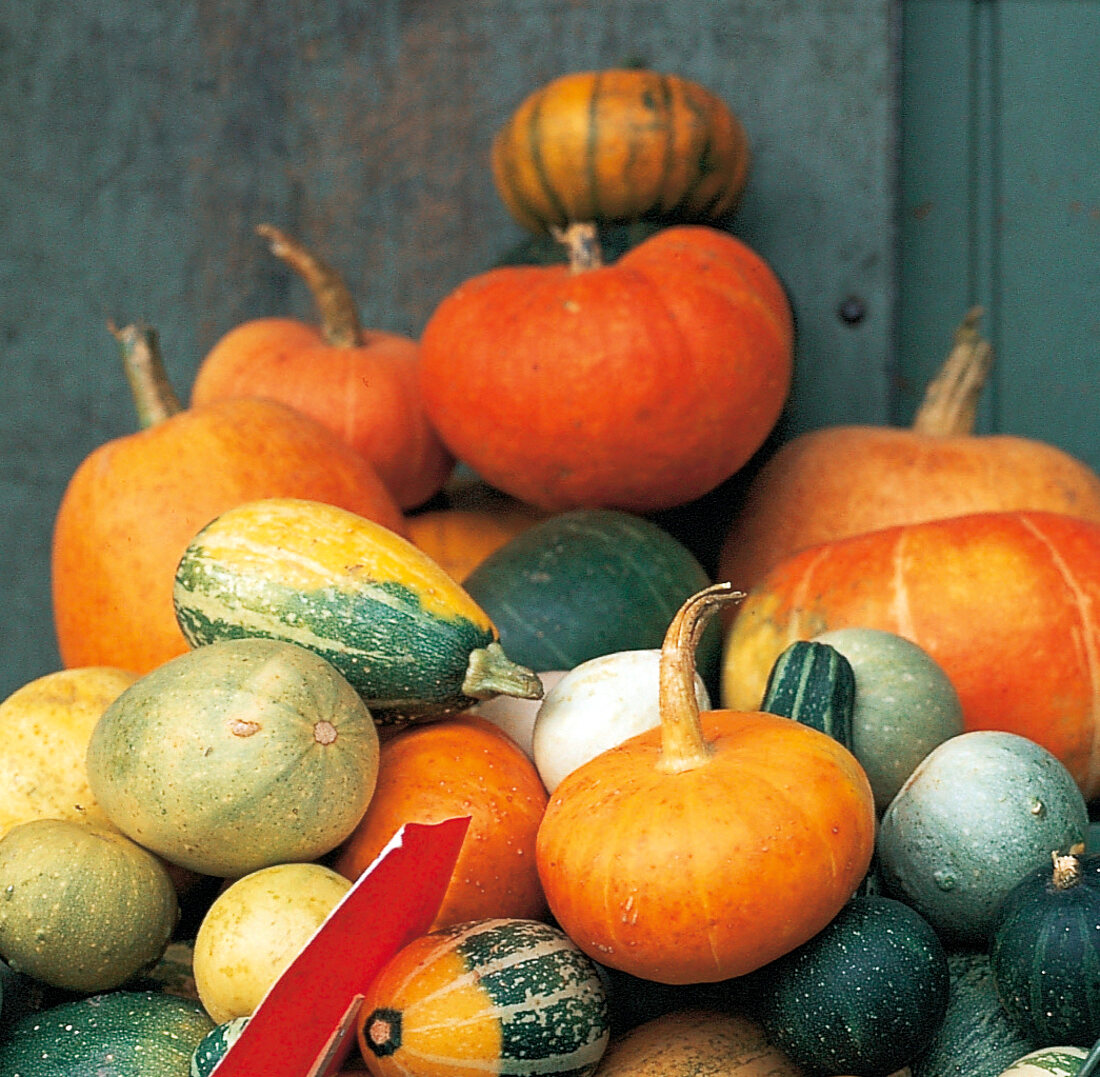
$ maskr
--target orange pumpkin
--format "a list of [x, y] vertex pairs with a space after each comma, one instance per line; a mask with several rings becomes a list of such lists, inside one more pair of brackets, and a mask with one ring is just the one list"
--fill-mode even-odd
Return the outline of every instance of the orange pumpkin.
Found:
[[65, 489], [54, 523], [51, 572], [54, 622], [64, 666], [113, 666], [142, 674], [189, 649], [175, 619], [172, 593], [176, 566], [192, 537], [213, 518], [239, 503], [267, 497], [295, 497], [330, 502], [404, 534], [404, 517], [370, 464], [314, 420], [276, 401], [253, 399], [227, 400], [182, 410], [168, 384], [152, 331], [130, 326], [118, 333], [143, 428], [100, 445], [80, 463]]
[[321, 317], [319, 327], [286, 317], [259, 318], [237, 326], [218, 341], [199, 366], [192, 391], [192, 404], [203, 404], [230, 397], [259, 396], [278, 400], [316, 418], [372, 463], [400, 506], [407, 510], [425, 502], [440, 489], [453, 469], [453, 460], [424, 414], [418, 386], [419, 347], [413, 339], [397, 333], [362, 328], [352, 296], [340, 275], [288, 235], [268, 224], [257, 230], [270, 241], [272, 251], [300, 274], [310, 289]]
[[422, 337], [421, 384], [427, 414], [453, 453], [493, 486], [546, 510], [605, 507], [642, 512], [679, 505], [701, 496], [740, 469], [771, 431], [789, 391], [793, 334], [791, 314], [781, 285], [762, 258], [734, 237], [705, 226], [667, 227], [633, 248], [613, 265], [601, 264], [590, 225], [570, 228], [571, 266], [502, 266], [470, 279], [446, 297], [431, 316]]
[[956, 334], [955, 346], [928, 390], [911, 428], [858, 425], [828, 427], [796, 437], [779, 448], [753, 477], [719, 554], [717, 578], [730, 580], [740, 588], [751, 588], [772, 565], [800, 549], [845, 536], [900, 524], [986, 511], [1037, 510], [1067, 513], [1100, 522], [1100, 477], [1081, 461], [1045, 442], [1007, 435], [975, 435], [975, 411], [993, 357], [991, 347], [978, 335], [979, 308], [972, 310]]
[[965, 728], [1002, 730], [1028, 737], [1051, 751], [1070, 770], [1088, 800], [1100, 793], [1100, 524], [1054, 513], [1018, 512], [975, 514], [898, 526], [811, 547], [780, 562], [751, 591], [726, 635], [722, 671], [722, 704], [737, 707], [760, 703], [771, 663], [794, 640], [812, 638], [825, 630], [862, 626], [894, 632], [921, 646], [939, 663], [959, 694]]
[[696, 699], [692, 655], [704, 622], [720, 602], [738, 594], [719, 583], [690, 598], [673, 620], [662, 650], [659, 679], [660, 728], [636, 736], [581, 765], [555, 788], [538, 833], [538, 868], [553, 916], [580, 948], [603, 964], [645, 979], [674, 984], [712, 982], [748, 973], [800, 945], [824, 927], [852, 895], [868, 869], [874, 840], [875, 813], [869, 780], [851, 753], [831, 737], [793, 720], [756, 711], [712, 711], [700, 715]]
[[481, 717], [466, 715], [401, 730], [382, 741], [378, 781], [371, 803], [355, 831], [343, 844], [333, 867], [353, 881], [369, 866], [405, 822], [436, 823], [455, 816], [470, 815], [470, 822], [455, 868], [432, 930], [464, 921], [498, 916], [537, 919], [546, 915], [546, 906], [535, 864], [534, 847], [536, 832], [548, 798], [534, 765], [512, 739]]

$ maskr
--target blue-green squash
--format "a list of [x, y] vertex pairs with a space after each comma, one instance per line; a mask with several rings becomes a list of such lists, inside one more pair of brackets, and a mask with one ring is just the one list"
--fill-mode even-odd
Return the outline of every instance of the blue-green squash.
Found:
[[948, 951], [948, 965], [951, 977], [947, 1009], [931, 1043], [909, 1066], [913, 1077], [1000, 1077], [1005, 1068], [1036, 1047], [1012, 1022], [999, 1000], [987, 952], [967, 949]]
[[508, 658], [488, 614], [430, 557], [392, 530], [337, 507], [301, 499], [266, 499], [237, 506], [213, 520], [191, 540], [177, 568], [174, 586], [175, 613], [183, 634], [193, 647], [246, 636], [279, 639], [313, 650], [337, 668], [360, 695], [379, 724], [444, 716], [501, 694], [540, 699], [543, 687], [535, 674]]
[[379, 735], [367, 707], [339, 672], [316, 653], [282, 640], [243, 638], [209, 644], [172, 659], [137, 680], [106, 709], [93, 730], [86, 756], [88, 778], [95, 797], [118, 830], [163, 858], [202, 875], [235, 878], [271, 864], [313, 860], [331, 851], [351, 833], [373, 796], [379, 763]]
[[594, 963], [557, 927], [537, 920], [494, 918], [457, 924], [412, 941], [389, 960], [367, 990], [357, 1028], [362, 1055], [374, 1077], [454, 1077], [455, 1072], [495, 1074], [585, 1077], [595, 1071], [609, 1040], [608, 1004], [605, 986]]
[[[568, 670], [587, 660], [614, 652], [660, 648], [668, 627], [683, 602], [712, 582], [703, 567], [687, 547], [657, 524], [628, 512], [598, 509], [579, 509], [553, 515], [514, 537], [483, 560], [464, 580], [464, 587], [496, 624], [504, 650], [516, 661], [537, 671]], [[708, 689], [715, 685], [721, 642], [721, 630], [717, 621], [703, 634], [695, 664]]]
[[163, 993], [117, 991], [78, 999], [19, 1019], [0, 1043], [0, 1073], [7, 1077], [189, 1077], [190, 1060], [197, 1045], [215, 1025], [198, 1002]]
[[806, 1069], [862, 1077], [881, 1077], [904, 1067], [930, 1044], [946, 1013], [950, 981], [947, 955], [936, 932], [917, 912], [902, 902], [882, 896], [857, 894], [824, 929], [805, 944], [752, 975], [752, 1009], [771, 1041]]
[[994, 980], [1003, 1005], [1022, 1030], [1037, 1044], [1089, 1046], [1100, 1036], [1100, 854], [1078, 855], [1072, 853], [1052, 855], [1052, 863], [1027, 874], [1009, 893], [999, 909], [990, 937], [990, 959]]

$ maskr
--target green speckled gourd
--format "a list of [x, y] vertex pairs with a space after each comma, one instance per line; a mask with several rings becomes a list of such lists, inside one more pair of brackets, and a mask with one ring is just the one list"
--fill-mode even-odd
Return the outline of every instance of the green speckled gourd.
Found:
[[334, 506], [299, 499], [269, 499], [243, 504], [220, 515], [195, 536], [178, 565], [174, 588], [176, 615], [183, 634], [194, 647], [243, 636], [279, 639], [313, 650], [337, 668], [361, 696], [379, 724], [444, 716], [498, 695], [540, 699], [543, 687], [534, 673], [510, 660], [502, 649], [497, 630], [485, 612], [432, 558], [389, 529]]
[[795, 641], [780, 654], [770, 672], [760, 710], [791, 718], [828, 735], [852, 751], [852, 723], [855, 694], [855, 680], [852, 668], [846, 657], [828, 644], [810, 641]]
[[175, 888], [163, 864], [145, 849], [116, 831], [62, 819], [35, 819], [14, 826], [0, 841], [0, 955], [14, 968], [52, 987], [85, 992], [116, 989], [162, 954], [177, 923], [178, 908]]
[[215, 1026], [198, 1044], [191, 1059], [189, 1077], [210, 1077], [215, 1068], [230, 1048], [239, 1038], [249, 1019], [248, 1015], [230, 1019]]
[[852, 898], [824, 930], [804, 945], [753, 974], [748, 996], [769, 1040], [809, 1070], [863, 1077], [881, 1077], [902, 1068], [928, 1046], [947, 1012], [950, 978], [946, 952], [932, 927], [909, 906], [887, 897], [860, 894]]
[[7, 1077], [189, 1077], [190, 1060], [196, 1046], [215, 1024], [197, 1002], [162, 993], [117, 991], [88, 997], [25, 1016], [14, 1025], [0, 1043], [0, 1073]]
[[990, 960], [998, 992], [1007, 1011], [1028, 1036], [1039, 1044], [1089, 1046], [1100, 1036], [1100, 854], [1055, 853], [1046, 865], [1027, 874], [1009, 893], [999, 909], [990, 937]]
[[167, 860], [204, 875], [237, 877], [273, 863], [315, 860], [348, 837], [370, 802], [376, 783], [379, 753], [378, 730], [363, 702], [339, 672], [314, 652], [283, 641], [255, 638], [216, 642], [179, 656], [140, 678], [107, 708], [90, 737], [86, 760], [89, 783], [100, 805], [121, 831]]
[[1047, 750], [1025, 737], [1001, 731], [979, 730], [952, 737], [925, 756], [882, 816], [876, 846], [881, 877], [887, 892], [914, 906], [951, 944], [985, 945], [999, 904], [1024, 874], [1049, 862], [1051, 849], [1067, 849], [1084, 842], [1088, 823], [1087, 805], [1069, 770]]

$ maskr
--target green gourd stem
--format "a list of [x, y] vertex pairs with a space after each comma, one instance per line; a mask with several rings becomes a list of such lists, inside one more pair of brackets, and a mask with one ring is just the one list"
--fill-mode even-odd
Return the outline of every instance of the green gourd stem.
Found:
[[659, 701], [661, 748], [658, 766], [663, 772], [678, 773], [704, 765], [714, 752], [703, 736], [695, 687], [695, 672], [694, 654], [700, 638], [711, 616], [724, 604], [744, 600], [745, 592], [735, 591], [730, 582], [720, 582], [704, 589], [691, 597], [680, 608], [666, 632], [659, 663]]
[[322, 335], [327, 343], [336, 347], [354, 347], [362, 344], [362, 329], [354, 299], [342, 276], [332, 267], [322, 261], [286, 233], [271, 224], [259, 224], [256, 229], [257, 233], [268, 240], [271, 251], [300, 275], [310, 291], [320, 318]]
[[160, 352], [157, 332], [148, 326], [128, 325], [120, 329], [111, 324], [110, 329], [119, 345], [125, 373], [132, 392], [140, 428], [147, 429], [167, 419], [183, 410], [183, 406], [169, 382]]
[[602, 252], [596, 224], [592, 222], [575, 222], [563, 228], [554, 226], [551, 230], [554, 238], [565, 246], [568, 255], [569, 271], [574, 274], [600, 268], [604, 265]]
[[488, 699], [501, 695], [537, 701], [543, 694], [542, 682], [537, 674], [509, 659], [497, 641], [471, 651], [465, 678], [462, 687], [464, 694], [473, 699]]
[[918, 433], [939, 436], [965, 436], [974, 432], [978, 402], [993, 362], [993, 347], [980, 335], [978, 324], [984, 312], [982, 307], [972, 307], [955, 333], [953, 347], [939, 372], [929, 385], [912, 424], [912, 429]]
[[1085, 1058], [1081, 1068], [1077, 1073], [1076, 1077], [1096, 1077], [1100, 1072], [1100, 1040], [1097, 1040], [1091, 1048]]

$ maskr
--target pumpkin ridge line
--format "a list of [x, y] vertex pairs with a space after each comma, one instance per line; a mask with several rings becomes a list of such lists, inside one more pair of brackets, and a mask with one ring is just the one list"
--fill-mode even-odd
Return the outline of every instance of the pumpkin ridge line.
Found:
[[894, 617], [897, 634], [910, 639], [916, 639], [914, 622], [907, 583], [906, 542], [908, 531], [903, 529], [898, 532], [893, 551], [892, 561], [893, 565], [892, 582], [893, 599], [891, 603], [891, 611]]
[[569, 222], [569, 216], [557, 192], [550, 181], [541, 149], [541, 115], [545, 92], [534, 102], [528, 116], [527, 131], [528, 148], [535, 175], [547, 199], [563, 222]]

